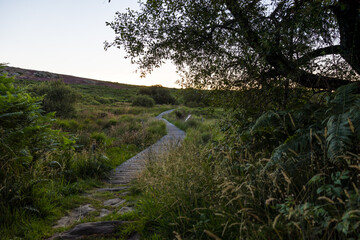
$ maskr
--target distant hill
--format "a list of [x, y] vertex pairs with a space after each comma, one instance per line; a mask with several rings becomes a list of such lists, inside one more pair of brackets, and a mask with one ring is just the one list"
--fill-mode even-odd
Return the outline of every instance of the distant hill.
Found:
[[97, 80], [79, 77], [69, 75], [59, 74], [43, 71], [25, 69], [14, 67], [5, 66], [2, 72], [6, 72], [9, 76], [13, 76], [17, 79], [21, 80], [44, 81], [50, 81], [61, 80], [68, 84], [92, 85], [103, 86], [120, 89], [124, 89], [128, 88], [139, 87], [139, 86], [130, 85], [111, 82]]

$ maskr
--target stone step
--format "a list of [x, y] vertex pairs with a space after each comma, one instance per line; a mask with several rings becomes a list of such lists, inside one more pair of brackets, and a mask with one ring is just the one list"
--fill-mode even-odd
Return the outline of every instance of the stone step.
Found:
[[126, 221], [123, 221], [113, 220], [115, 221], [93, 222], [89, 222], [80, 224], [76, 226], [72, 229], [68, 231], [61, 233], [50, 238], [47, 240], [64, 239], [82, 239], [85, 237], [97, 237], [108, 236], [115, 233], [121, 225], [123, 225], [130, 222]]

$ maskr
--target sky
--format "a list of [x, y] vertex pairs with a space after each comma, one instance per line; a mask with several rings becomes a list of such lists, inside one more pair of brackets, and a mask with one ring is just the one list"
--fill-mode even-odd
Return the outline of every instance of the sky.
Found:
[[125, 12], [127, 8], [138, 9], [137, 0], [112, 0], [109, 4], [108, 0], [0, 0], [0, 63], [6, 63], [10, 66], [51, 72], [108, 81], [138, 85], [151, 85], [160, 84], [166, 87], [180, 87], [174, 82], [181, 77], [176, 73], [176, 68], [170, 63], [163, 65], [144, 78], [140, 78], [140, 73], [136, 71], [138, 66], [130, 64], [130, 59], [124, 59], [125, 53], [122, 49], [112, 48], [104, 50], [104, 41], [112, 41], [115, 37], [113, 30], [104, 23], [113, 21], [116, 11]]

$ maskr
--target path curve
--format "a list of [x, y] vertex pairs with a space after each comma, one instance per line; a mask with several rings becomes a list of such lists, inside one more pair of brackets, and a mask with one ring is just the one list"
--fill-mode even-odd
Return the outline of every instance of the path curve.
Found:
[[[116, 184], [126, 185], [136, 178], [141, 171], [146, 167], [146, 162], [149, 157], [157, 159], [161, 155], [166, 153], [173, 148], [177, 147], [185, 137], [185, 132], [181, 130], [166, 120], [162, 118], [165, 114], [171, 113], [175, 109], [166, 111], [157, 116], [156, 118], [165, 122], [167, 130], [167, 134], [154, 144], [118, 166], [111, 174], [109, 183]], [[95, 237], [98, 236], [107, 237], [105, 236], [114, 234], [121, 225], [129, 223], [125, 221], [115, 221], [89, 222], [82, 223], [65, 232], [56, 234], [47, 240], [62, 239], [80, 239], [91, 236]], [[104, 206], [108, 206], [114, 203], [113, 206], [115, 210], [127, 201], [120, 198], [116, 198], [114, 199], [109, 199], [103, 202]], [[129, 188], [127, 186], [118, 187], [114, 186], [106, 188], [97, 189], [97, 192], [119, 192]], [[133, 233], [128, 240], [136, 240], [140, 239], [140, 235], [136, 233]], [[120, 208], [120, 212], [132, 211], [131, 207], [125, 207]], [[65, 216], [57, 222], [62, 222], [68, 219], [68, 216]], [[90, 204], [78, 207], [80, 210], [85, 207], [90, 208]], [[101, 209], [107, 211], [107, 215], [111, 212], [106, 209]]]
[[172, 148], [178, 146], [185, 137], [185, 132], [181, 130], [174, 125], [163, 118], [163, 116], [170, 113], [176, 109], [172, 109], [161, 113], [155, 118], [165, 122], [167, 131], [167, 134], [154, 144], [123, 163], [114, 169], [110, 175], [109, 184], [117, 184], [126, 185], [136, 178], [141, 171], [145, 169], [146, 161], [149, 157], [155, 158], [163, 154], [168, 152]]

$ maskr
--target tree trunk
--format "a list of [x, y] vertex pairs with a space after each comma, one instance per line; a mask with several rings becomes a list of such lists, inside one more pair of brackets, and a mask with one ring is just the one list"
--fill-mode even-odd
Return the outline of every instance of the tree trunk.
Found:
[[355, 71], [360, 75], [360, 11], [360, 0], [341, 0], [333, 7], [333, 11], [336, 16], [339, 25], [340, 37], [340, 43], [342, 50], [341, 55], [353, 69]]

